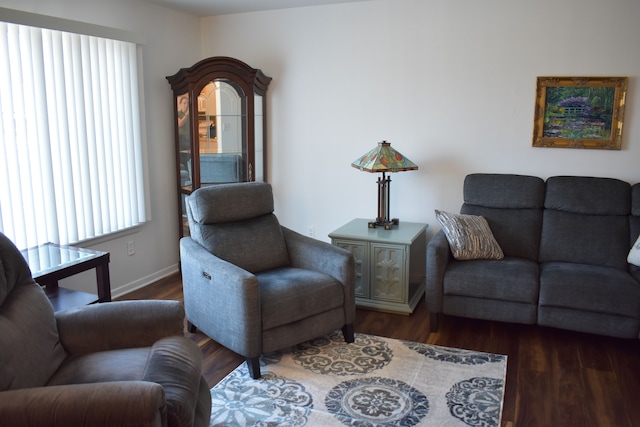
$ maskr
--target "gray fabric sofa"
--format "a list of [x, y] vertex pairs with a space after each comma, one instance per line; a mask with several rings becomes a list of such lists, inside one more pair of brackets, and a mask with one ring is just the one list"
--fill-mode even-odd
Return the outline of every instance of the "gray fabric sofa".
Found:
[[429, 243], [427, 253], [426, 303], [431, 315], [431, 330], [437, 330], [440, 314], [508, 322], [539, 325], [623, 338], [638, 338], [640, 329], [640, 268], [626, 262], [628, 253], [640, 233], [640, 185], [609, 178], [562, 176], [551, 177], [545, 181], [538, 177], [506, 174], [472, 174], [465, 177], [461, 214], [478, 215], [486, 219], [495, 238], [504, 252], [504, 258], [499, 260], [477, 259], [463, 261], [454, 259], [444, 232], [440, 230]]

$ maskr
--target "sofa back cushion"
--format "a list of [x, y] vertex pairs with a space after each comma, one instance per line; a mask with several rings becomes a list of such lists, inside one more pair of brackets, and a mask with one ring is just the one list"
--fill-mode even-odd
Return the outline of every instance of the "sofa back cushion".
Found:
[[463, 190], [464, 202], [460, 213], [483, 216], [487, 221], [495, 238], [502, 249], [506, 257], [519, 257], [537, 261], [540, 239], [545, 188], [544, 181], [540, 178], [531, 176], [507, 174], [470, 174], [465, 179]]
[[288, 252], [281, 227], [273, 212], [274, 208], [272, 190], [270, 184], [259, 182], [246, 182], [233, 184], [222, 184], [198, 189], [187, 198], [187, 208], [191, 237], [210, 252], [219, 257], [250, 272], [255, 273], [289, 265], [290, 263]]
[[611, 178], [556, 176], [548, 179], [546, 185], [545, 208], [540, 250], [540, 262], [558, 261], [607, 266], [627, 270], [628, 266], [626, 259], [630, 246], [630, 234], [629, 217], [631, 209], [631, 186], [623, 181]]
[[40, 286], [34, 282], [26, 262], [18, 250], [7, 237], [0, 233], [0, 391], [44, 386], [66, 357], [66, 353], [60, 343], [52, 306]]

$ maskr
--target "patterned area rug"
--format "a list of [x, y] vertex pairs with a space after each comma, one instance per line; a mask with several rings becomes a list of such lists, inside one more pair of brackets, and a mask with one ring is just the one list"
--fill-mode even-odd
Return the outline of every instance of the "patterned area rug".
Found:
[[211, 390], [213, 406], [210, 426], [486, 426], [500, 426], [507, 359], [505, 355], [497, 355], [358, 334], [354, 343], [346, 344], [340, 331], [305, 343], [284, 352], [271, 353], [261, 358], [262, 378], [251, 380], [244, 362]]

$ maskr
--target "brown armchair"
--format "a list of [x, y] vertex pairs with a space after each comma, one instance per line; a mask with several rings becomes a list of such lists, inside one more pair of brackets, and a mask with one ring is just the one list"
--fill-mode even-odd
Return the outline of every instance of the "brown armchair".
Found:
[[40, 286], [32, 279], [28, 266], [12, 242], [0, 233], [0, 418], [2, 426], [203, 426], [209, 425], [211, 402], [208, 386], [201, 374], [202, 355], [196, 344], [183, 336], [184, 310], [179, 301], [127, 301], [98, 304], [55, 313]]

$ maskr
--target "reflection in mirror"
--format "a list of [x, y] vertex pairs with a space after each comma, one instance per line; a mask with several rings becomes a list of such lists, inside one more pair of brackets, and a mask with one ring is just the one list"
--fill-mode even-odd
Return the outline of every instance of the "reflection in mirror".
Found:
[[263, 125], [263, 97], [260, 95], [255, 95], [254, 100], [255, 118], [254, 122], [255, 130], [255, 141], [254, 139], [255, 147], [255, 181], [264, 181], [264, 148]]
[[189, 103], [189, 94], [185, 94], [177, 97], [177, 119], [179, 139], [180, 157], [180, 170], [181, 186], [190, 185], [192, 180], [190, 170], [188, 166], [190, 159], [191, 144], [190, 137]]
[[227, 182], [242, 182], [243, 148], [242, 132], [244, 119], [242, 115], [242, 99], [239, 92], [240, 90], [223, 80], [215, 80], [210, 82], [203, 88], [198, 97], [198, 132], [200, 152], [200, 178], [201, 186]]

